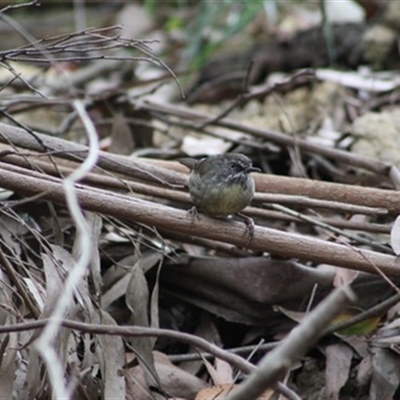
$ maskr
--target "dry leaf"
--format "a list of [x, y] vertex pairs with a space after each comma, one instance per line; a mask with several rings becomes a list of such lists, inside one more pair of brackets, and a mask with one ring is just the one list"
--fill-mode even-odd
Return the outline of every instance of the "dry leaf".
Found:
[[400, 215], [399, 217], [398, 215], [393, 224], [390, 235], [390, 243], [393, 250], [397, 256], [400, 256]]
[[339, 400], [339, 393], [341, 389], [345, 384], [349, 378], [350, 369], [353, 353], [352, 349], [344, 344], [338, 343], [327, 346], [326, 351], [326, 367], [325, 371], [326, 389], [326, 400]]
[[[172, 364], [169, 360], [167, 356], [162, 353], [155, 351], [154, 353], [155, 367], [161, 382], [162, 387], [167, 394], [175, 398], [193, 399], [199, 391], [209, 386], [204, 381]], [[146, 383], [145, 376], [140, 366], [138, 366], [128, 371], [127, 378], [127, 387], [128, 395], [127, 399], [138, 400], [148, 400], [152, 399], [151, 395]]]
[[[107, 399], [125, 399], [126, 395], [125, 380], [123, 372], [123, 367], [125, 363], [125, 352], [122, 338], [118, 336], [104, 335], [99, 335], [97, 338], [98, 345], [95, 347], [101, 363], [101, 372], [103, 380], [103, 391], [102, 398]], [[117, 325], [112, 317], [107, 313], [99, 309], [102, 324], [106, 325], [115, 326]]]
[[[134, 325], [149, 327], [149, 316], [148, 312], [149, 302], [149, 291], [145, 275], [145, 271], [153, 267], [160, 259], [160, 254], [154, 253], [141, 259], [132, 267], [131, 275], [126, 292], [125, 300], [128, 307], [132, 313], [131, 322]], [[139, 364], [146, 373], [146, 377], [148, 381], [149, 386], [160, 387], [161, 383], [154, 365], [154, 361], [152, 351], [156, 339], [148, 337], [131, 337], [126, 338], [137, 356]]]
[[[201, 390], [196, 396], [195, 400], [223, 400], [231, 393], [238, 389], [240, 385], [218, 385], [220, 386], [215, 386]], [[271, 399], [275, 392], [271, 389], [268, 389], [260, 396], [255, 400], [271, 400]], [[286, 396], [281, 398], [286, 399]]]

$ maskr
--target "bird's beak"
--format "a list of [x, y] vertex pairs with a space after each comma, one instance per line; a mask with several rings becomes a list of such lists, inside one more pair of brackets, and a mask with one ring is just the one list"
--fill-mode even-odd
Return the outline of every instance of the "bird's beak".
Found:
[[261, 169], [256, 167], [251, 166], [251, 167], [246, 168], [246, 171], [244, 171], [248, 173], [253, 172], [261, 172]]

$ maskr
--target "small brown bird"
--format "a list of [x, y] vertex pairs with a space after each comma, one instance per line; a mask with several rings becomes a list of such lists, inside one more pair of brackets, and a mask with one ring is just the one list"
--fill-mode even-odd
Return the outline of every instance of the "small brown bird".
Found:
[[188, 162], [184, 159], [182, 163], [193, 168], [190, 176], [188, 185], [190, 195], [195, 205], [191, 212], [195, 214], [199, 210], [211, 217], [220, 218], [227, 217], [234, 214], [241, 216], [244, 219], [249, 231], [250, 240], [254, 231], [254, 223], [252, 219], [240, 213], [250, 202], [254, 195], [255, 189], [254, 181], [250, 173], [260, 171], [258, 168], [253, 167], [252, 162], [248, 157], [242, 154], [223, 154], [208, 157], [197, 161]]

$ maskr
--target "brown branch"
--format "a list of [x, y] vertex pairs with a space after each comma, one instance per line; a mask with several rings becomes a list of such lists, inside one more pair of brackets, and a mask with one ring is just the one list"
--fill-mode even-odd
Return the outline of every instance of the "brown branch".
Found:
[[281, 176], [253, 174], [256, 182], [257, 191], [262, 192], [302, 196], [324, 200], [330, 200], [350, 204], [385, 209], [391, 214], [396, 215], [400, 213], [400, 192], [396, 191], [341, 184], [298, 178], [290, 178]]
[[359, 244], [363, 244], [369, 246], [375, 250], [381, 252], [391, 254], [395, 254], [391, 248], [369, 239], [364, 237], [343, 231], [337, 228], [323, 222], [307, 215], [298, 212], [282, 206], [277, 204], [272, 204], [269, 206], [273, 209], [294, 217], [331, 232], [340, 235], [349, 239], [354, 242]]
[[[22, 129], [2, 123], [0, 123], [0, 142], [8, 144], [11, 143], [16, 146], [42, 153], [51, 150], [51, 155], [57, 154], [61, 158], [78, 162], [82, 161], [86, 157], [88, 149], [86, 146], [64, 140], [35, 132], [35, 138]], [[174, 184], [181, 185], [185, 182], [185, 178], [180, 174], [175, 173], [145, 163], [140, 160], [133, 161], [129, 158], [104, 152], [100, 152], [99, 160], [97, 166], [106, 169], [129, 176], [170, 186]]]
[[[250, 373], [255, 367], [241, 357], [237, 355], [221, 349], [218, 346], [214, 345], [199, 337], [185, 333], [164, 329], [149, 328], [136, 326], [122, 326], [111, 325], [91, 324], [69, 320], [63, 320], [59, 323], [62, 327], [76, 330], [87, 333], [111, 335], [116, 336], [151, 337], [165, 337], [178, 340], [182, 342], [191, 344], [209, 353], [230, 363], [244, 373]], [[50, 319], [42, 319], [36, 321], [4, 326], [0, 326], [0, 333], [20, 332], [24, 331], [42, 329], [50, 322]]]
[[[181, 342], [190, 344], [229, 363], [247, 375], [253, 371], [256, 367], [238, 355], [222, 349], [215, 345], [197, 336], [185, 333], [164, 329], [151, 328], [135, 326], [124, 326], [91, 324], [69, 320], [63, 320], [59, 323], [62, 327], [71, 329], [86, 333], [132, 337], [164, 337], [177, 340]], [[36, 321], [12, 325], [0, 326], [0, 333], [5, 333], [20, 332], [30, 330], [42, 329], [49, 323], [51, 319], [42, 319]], [[277, 381], [276, 386], [277, 391], [285, 395], [289, 398], [298, 400], [299, 398], [294, 392], [281, 383]]]
[[271, 203], [288, 204], [294, 206], [305, 208], [320, 208], [332, 210], [339, 212], [354, 214], [377, 215], [385, 215], [389, 214], [385, 208], [370, 207], [340, 202], [339, 201], [315, 199], [304, 196], [296, 195], [285, 195], [276, 193], [263, 193], [257, 192], [254, 197], [253, 202], [258, 203], [266, 202], [267, 203]]
[[[331, 226], [343, 229], [356, 230], [360, 231], [380, 233], [389, 234], [391, 230], [392, 226], [391, 224], [384, 224], [361, 222], [349, 220], [341, 219], [329, 218], [325, 218], [321, 217], [317, 218], [312, 218], [316, 221], [331, 225]], [[245, 211], [246, 214], [254, 217], [266, 219], [277, 220], [290, 222], [306, 223], [300, 219], [293, 216], [288, 215], [278, 211], [273, 211], [252, 207], [248, 207]]]
[[[317, 154], [328, 157], [355, 167], [362, 168], [386, 176], [391, 166], [385, 163], [361, 156], [346, 151], [330, 148], [302, 139], [294, 138], [281, 132], [275, 131], [268, 129], [262, 129], [226, 118], [216, 122], [215, 125], [250, 134], [258, 138], [271, 141], [280, 146], [298, 146], [298, 148], [308, 153]], [[147, 110], [175, 116], [188, 120], [192, 120], [195, 127], [199, 123], [209, 120], [210, 116], [203, 112], [197, 111], [184, 107], [167, 104], [163, 104], [147, 101], [136, 106]]]
[[[112, 176], [105, 176], [106, 171], [102, 171], [103, 175], [92, 173], [86, 175], [83, 181], [90, 185], [99, 187], [105, 189], [114, 190], [125, 192], [131, 190], [133, 195], [137, 193], [159, 198], [166, 199], [184, 204], [192, 204], [188, 194], [180, 191], [162, 188], [157, 186], [132, 181]], [[382, 208], [360, 206], [325, 200], [311, 199], [303, 196], [270, 194], [264, 193], [256, 193], [253, 202], [286, 203], [301, 207], [317, 207], [331, 209], [348, 213], [372, 215], [386, 215], [387, 211]], [[5, 162], [44, 172], [50, 175], [61, 177], [69, 175], [78, 165], [70, 163], [71, 166], [60, 166], [37, 160], [38, 154], [31, 154], [21, 153], [17, 155], [14, 151], [8, 153], [10, 148], [0, 144], [0, 154], [3, 154], [3, 158]], [[390, 233], [391, 226], [364, 222], [359, 222], [344, 220], [340, 220], [333, 218], [314, 218], [315, 220], [332, 226], [338, 228], [383, 233]], [[282, 213], [253, 207], [249, 207], [245, 212], [250, 216], [268, 219], [281, 220], [291, 222], [302, 222], [299, 218], [288, 216]]]
[[[137, 182], [112, 176], [105, 176], [106, 171], [102, 171], [103, 175], [92, 173], [86, 175], [83, 181], [89, 185], [105, 189], [122, 192], [130, 191], [133, 196], [137, 193], [159, 198], [166, 199], [184, 204], [192, 204], [189, 195], [183, 192]], [[367, 207], [322, 200], [317, 200], [299, 196], [256, 193], [254, 202], [281, 202], [303, 207], [318, 207], [332, 209], [345, 212], [372, 215], [384, 215], [388, 213], [385, 209]], [[53, 164], [37, 160], [37, 154], [21, 154], [17, 155], [13, 152], [3, 157], [5, 162], [44, 172], [57, 177], [68, 176], [77, 165], [70, 162], [71, 166], [62, 166], [58, 164], [56, 169]], [[336, 228], [389, 234], [391, 229], [390, 225], [354, 221], [343, 219], [314, 217], [313, 220]], [[253, 217], [291, 222], [302, 222], [301, 219], [278, 212], [248, 206], [245, 213]], [[216, 242], [208, 241], [204, 239], [198, 239], [206, 247], [222, 250], [221, 246], [230, 253], [235, 252], [239, 250]], [[194, 238], [181, 235], [179, 240], [193, 243]], [[0, 154], [5, 154], [6, 146], [0, 144]], [[177, 238], [176, 234], [172, 235]], [[29, 162], [25, 159], [29, 158]]]
[[[314, 199], [303, 196], [275, 194], [273, 193], [263, 193], [257, 192], [253, 199], [253, 203], [282, 203], [304, 208], [320, 208], [334, 210], [340, 212], [355, 214], [376, 215], [388, 215], [387, 209], [374, 207], [368, 207], [360, 205], [348, 204], [335, 201]], [[190, 204], [189, 195], [174, 190], [166, 189], [144, 183], [140, 183], [119, 178], [114, 175], [110, 176], [106, 175], [104, 170], [99, 173], [90, 173], [83, 180], [89, 184], [105, 188], [124, 191], [130, 189], [135, 192]], [[69, 175], [77, 167], [76, 163], [69, 162], [65, 160], [59, 160], [64, 164], [63, 166], [51, 164], [45, 161], [37, 160], [41, 153], [29, 153], [17, 152], [9, 146], [0, 144], [0, 156], [5, 162], [31, 169], [43, 171], [47, 174], [60, 177]], [[171, 162], [160, 162], [160, 167], [165, 167], [173, 169], [175, 163]], [[149, 159], [147, 159], [143, 162], [148, 165]]]
[[[242, 247], [246, 244], [246, 228], [243, 223], [231, 221], [216, 220], [202, 215], [200, 220], [192, 221], [186, 211], [180, 210], [119, 194], [112, 193], [82, 185], [77, 185], [77, 195], [81, 206], [88, 210], [112, 216], [128, 221], [150, 225], [163, 230], [183, 234], [197, 236], [229, 243]], [[326, 263], [377, 274], [377, 267], [386, 275], [400, 276], [400, 261], [395, 257], [366, 250], [362, 250], [309, 237], [256, 226], [253, 238], [247, 248], [266, 252], [285, 257], [312, 261], [318, 263]], [[13, 172], [7, 169], [11, 166], [0, 162], [0, 186], [24, 194], [30, 195], [44, 192], [43, 198], [58, 203], [65, 204], [65, 196], [61, 181], [57, 178], [43, 179], [40, 173], [33, 173], [27, 178], [25, 169], [14, 166]]]
[[[364, 207], [371, 207], [377, 209], [377, 213], [388, 212], [395, 215], [400, 214], [400, 193], [395, 191], [340, 184], [324, 182], [313, 180], [270, 175], [266, 174], [254, 174], [257, 190], [260, 194], [260, 201], [267, 194], [275, 194], [299, 196], [326, 201], [332, 201], [349, 205]], [[148, 181], [167, 184], [185, 185], [187, 177], [187, 169], [176, 163], [135, 159], [134, 161], [126, 157], [101, 152], [98, 166], [108, 171]], [[36, 135], [47, 149], [51, 149], [61, 158], [74, 161], [80, 161], [87, 152], [87, 147], [60, 139], [51, 137], [35, 132]], [[17, 146], [34, 151], [44, 152], [43, 147], [33, 138], [23, 130], [0, 122], [0, 142], [6, 143], [10, 142]], [[386, 168], [385, 164], [369, 159], [367, 160], [377, 168]], [[258, 193], [254, 199], [257, 200]]]

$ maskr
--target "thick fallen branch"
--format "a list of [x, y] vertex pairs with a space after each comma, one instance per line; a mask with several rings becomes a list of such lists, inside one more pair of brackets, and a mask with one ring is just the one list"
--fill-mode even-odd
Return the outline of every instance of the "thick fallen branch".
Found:
[[[243, 247], [246, 243], [246, 227], [242, 222], [225, 221], [212, 219], [202, 215], [199, 220], [192, 220], [187, 211], [181, 210], [115, 193], [82, 185], [77, 185], [77, 192], [79, 203], [85, 209], [116, 217], [128, 221], [150, 225], [168, 232], [190, 235], [221, 241]], [[256, 226], [253, 239], [249, 243], [248, 248], [273, 254], [288, 258], [295, 258], [312, 261], [318, 263], [326, 263], [377, 274], [377, 268], [387, 275], [400, 276], [400, 260], [392, 256], [366, 250], [362, 250], [351, 246], [337, 244], [306, 236], [283, 232], [277, 230]], [[44, 199], [58, 203], [65, 204], [65, 194], [60, 179], [32, 171], [28, 177], [25, 169], [0, 162], [0, 186], [24, 195], [33, 195], [42, 193]]]
[[[313, 180], [270, 175], [266, 174], [254, 174], [257, 191], [261, 193], [260, 199], [256, 193], [255, 201], [264, 201], [262, 193], [274, 193], [309, 197], [314, 199], [327, 200], [365, 207], [379, 208], [378, 213], [386, 211], [395, 215], [400, 214], [400, 192], [395, 191], [317, 181]], [[100, 152], [98, 166], [107, 171], [161, 184], [184, 185], [186, 181], [187, 168], [170, 162], [139, 159], [134, 159], [104, 152]], [[87, 147], [64, 140], [35, 132], [34, 136], [19, 128], [6, 124], [0, 123], [0, 142], [42, 153], [56, 152], [46, 157], [50, 163], [55, 160], [62, 159], [76, 161], [82, 160], [87, 152]], [[383, 168], [383, 164], [371, 159], [367, 159], [373, 167], [382, 167], [381, 171], [388, 172], [388, 165]], [[6, 149], [3, 158], [8, 154]]]
[[325, 182], [299, 178], [291, 178], [280, 176], [269, 175], [267, 180], [261, 179], [256, 173], [255, 178], [258, 191], [270, 193], [282, 193], [301, 196], [305, 196], [316, 199], [330, 200], [350, 204], [371, 207], [377, 207], [385, 209], [391, 214], [396, 215], [400, 213], [400, 191], [388, 190], [349, 185]]
[[[15, 127], [11, 125], [0, 123], [0, 142], [10, 145], [13, 147], [18, 147], [32, 151], [42, 153], [45, 158], [54, 165], [56, 171], [57, 159], [64, 159], [79, 162], [87, 156], [88, 149], [86, 146], [35, 132], [30, 133], [20, 128]], [[154, 165], [147, 164], [138, 159], [133, 160], [126, 157], [121, 156], [104, 152], [100, 152], [97, 166], [106, 170], [143, 180], [165, 184], [176, 184], [181, 185], [184, 181], [183, 176], [175, 172], [171, 172], [164, 168], [160, 168]], [[10, 152], [6, 150], [1, 156], [5, 157]], [[17, 148], [14, 153], [17, 154]]]
[[[94, 187], [125, 193], [130, 191], [133, 195], [137, 194], [166, 199], [184, 204], [192, 204], [188, 193], [153, 185], [149, 183], [141, 183], [128, 178], [120, 178], [113, 173], [107, 175], [105, 171], [99, 171], [103, 173], [88, 173], [82, 181]], [[344, 212], [354, 214], [377, 215], [387, 215], [388, 211], [382, 208], [361, 206], [326, 200], [315, 200], [303, 196], [270, 194], [257, 192], [254, 199], [255, 203], [266, 203], [267, 207], [272, 203], [287, 203], [304, 208], [317, 207], [332, 209], [338, 212]], [[65, 160], [57, 159], [57, 164], [39, 160], [35, 153], [29, 156], [20, 154], [16, 155], [10, 147], [0, 143], [0, 154], [3, 154], [3, 160], [8, 163], [37, 171], [41, 171], [47, 174], [58, 177], [64, 177], [72, 173], [78, 164]], [[345, 219], [314, 217], [315, 220], [337, 228], [389, 234], [392, 226], [373, 223], [353, 221]], [[301, 219], [283, 213], [260, 208], [248, 207], [245, 212], [251, 216], [266, 219], [278, 220], [290, 222], [301, 222]], [[174, 180], [183, 180], [187, 177], [179, 175]], [[168, 162], [167, 166], [174, 166], [175, 163]], [[162, 162], [159, 167], [164, 167]]]

